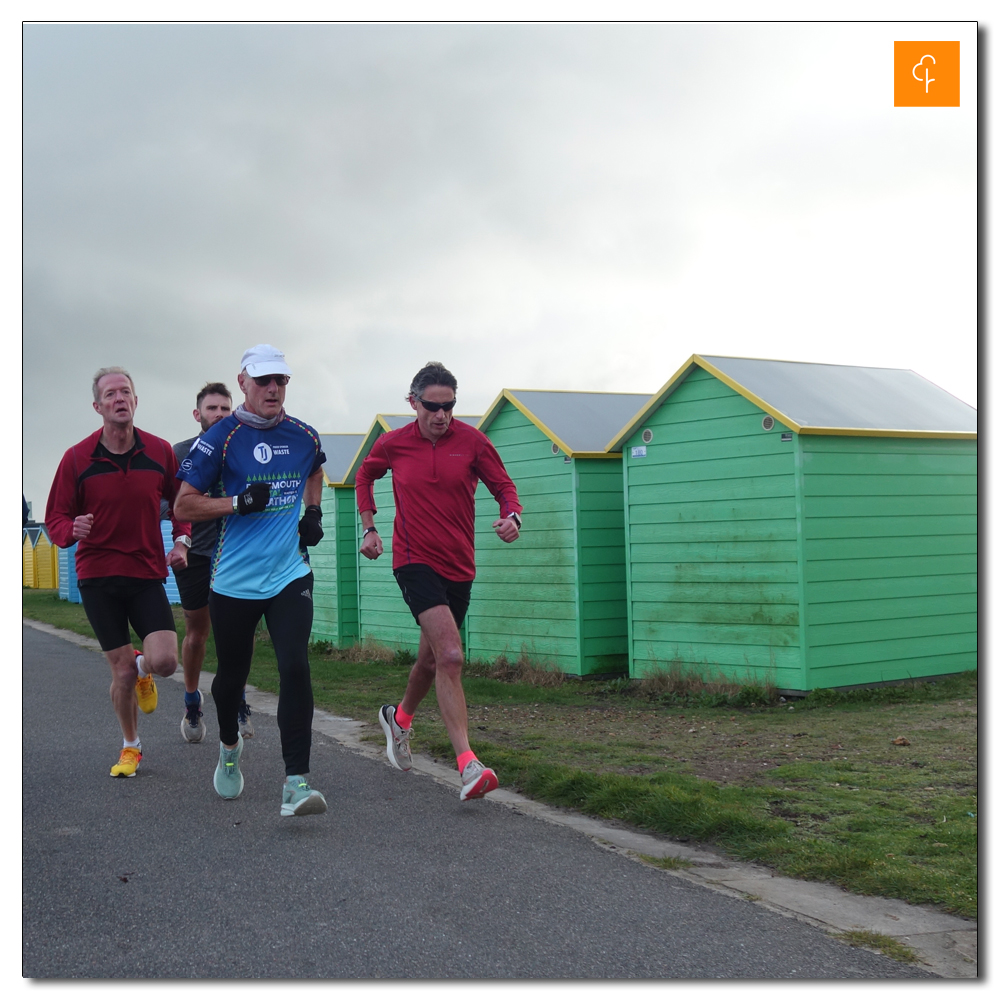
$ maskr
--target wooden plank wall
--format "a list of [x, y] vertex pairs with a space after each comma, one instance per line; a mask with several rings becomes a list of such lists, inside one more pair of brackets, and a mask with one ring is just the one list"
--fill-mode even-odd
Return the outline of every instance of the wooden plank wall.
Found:
[[358, 610], [358, 571], [360, 539], [360, 519], [353, 487], [334, 487], [333, 491], [335, 498], [335, 528], [337, 552], [337, 581], [338, 646], [346, 649], [360, 641]]
[[507, 403], [488, 428], [488, 434], [502, 458], [524, 507], [524, 529], [519, 539], [508, 546], [498, 539], [491, 526], [498, 515], [497, 502], [481, 483], [476, 494], [476, 551], [477, 573], [468, 620], [468, 654], [471, 659], [491, 660], [503, 654], [515, 660], [523, 652], [537, 661], [549, 662], [567, 673], [581, 673], [578, 622], [577, 558], [574, 465], [565, 463], [563, 454], [552, 455], [551, 441], [513, 406]]
[[[392, 486], [392, 475], [391, 471], [375, 483], [374, 494], [377, 509], [375, 523], [383, 542], [384, 552], [376, 561], [361, 557], [358, 561], [358, 604], [359, 630], [362, 641], [368, 636], [395, 648], [406, 648], [415, 652], [419, 644], [419, 629], [403, 599], [392, 572], [392, 530], [395, 508]], [[356, 545], [360, 547], [360, 531], [359, 527]]]
[[952, 440], [801, 436], [805, 521], [807, 656], [810, 687], [830, 687], [935, 675], [974, 669], [977, 662], [977, 441]]
[[[659, 669], [679, 668], [742, 682], [771, 680], [780, 687], [797, 688], [801, 680], [797, 528], [794, 441], [782, 442], [783, 425], [763, 431], [762, 410], [704, 371], [696, 368], [624, 445], [627, 518], [627, 562], [630, 612], [630, 673], [639, 677]], [[642, 445], [642, 429], [654, 431], [643, 458], [632, 458], [631, 447]]]
[[628, 673], [628, 636], [624, 509], [621, 458], [607, 459], [574, 459], [577, 481], [582, 659], [582, 674]]
[[313, 601], [313, 623], [309, 641], [324, 641], [340, 646], [340, 624], [338, 611], [337, 532], [335, 528], [336, 518], [336, 497], [334, 488], [324, 486], [321, 501], [323, 516], [324, 535], [319, 544], [309, 550], [310, 562], [314, 576]]

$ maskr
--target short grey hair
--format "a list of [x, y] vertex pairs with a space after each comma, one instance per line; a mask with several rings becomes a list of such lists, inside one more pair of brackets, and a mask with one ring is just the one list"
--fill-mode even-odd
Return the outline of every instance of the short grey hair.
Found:
[[407, 399], [411, 396], [420, 397], [427, 388], [433, 385], [440, 385], [450, 388], [457, 394], [457, 381], [450, 371], [440, 362], [431, 361], [426, 364], [414, 377], [411, 383]]
[[135, 395], [135, 390], [134, 383], [130, 374], [124, 368], [117, 366], [99, 368], [94, 377], [92, 386], [94, 401], [99, 402], [100, 396], [98, 384], [102, 377], [113, 374], [118, 374], [126, 376], [129, 380], [133, 395]]

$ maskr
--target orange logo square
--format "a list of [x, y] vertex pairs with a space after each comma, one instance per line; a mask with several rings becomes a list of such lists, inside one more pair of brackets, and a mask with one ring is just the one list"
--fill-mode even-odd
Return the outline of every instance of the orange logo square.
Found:
[[959, 41], [894, 41], [894, 107], [959, 107]]

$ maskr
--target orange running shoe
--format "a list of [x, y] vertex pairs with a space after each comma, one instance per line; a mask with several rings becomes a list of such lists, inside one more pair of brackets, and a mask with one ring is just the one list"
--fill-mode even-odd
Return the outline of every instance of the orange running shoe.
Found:
[[[145, 677], [137, 677], [135, 688], [138, 705], [143, 713], [150, 714], [156, 709], [158, 701], [158, 694], [153, 676], [150, 674]], [[142, 654], [136, 649], [134, 652], [137, 666]]]
[[112, 766], [109, 774], [113, 777], [134, 777], [139, 763], [142, 758], [141, 748], [135, 747], [129, 747], [127, 746], [122, 748], [119, 761], [116, 765]]

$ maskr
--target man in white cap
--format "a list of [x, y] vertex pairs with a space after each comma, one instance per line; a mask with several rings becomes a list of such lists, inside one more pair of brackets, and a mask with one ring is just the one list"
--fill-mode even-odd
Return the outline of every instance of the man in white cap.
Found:
[[322, 466], [325, 460], [319, 436], [312, 427], [286, 414], [283, 405], [290, 371], [282, 351], [263, 343], [244, 352], [238, 382], [246, 401], [198, 438], [176, 476], [182, 480], [174, 510], [193, 522], [222, 518], [210, 584], [209, 607], [219, 666], [211, 690], [217, 709], [220, 738], [220, 756], [213, 782], [218, 795], [230, 800], [240, 796], [245, 782], [239, 766], [244, 744], [238, 725], [238, 708], [250, 671], [256, 626], [263, 615], [277, 658], [280, 681], [278, 720], [286, 777], [282, 792], [281, 816], [299, 816], [324, 812], [328, 806], [322, 794], [308, 785], [313, 699], [307, 652], [313, 612], [313, 579], [306, 547], [317, 544], [323, 536], [321, 517]]

